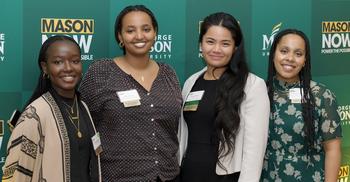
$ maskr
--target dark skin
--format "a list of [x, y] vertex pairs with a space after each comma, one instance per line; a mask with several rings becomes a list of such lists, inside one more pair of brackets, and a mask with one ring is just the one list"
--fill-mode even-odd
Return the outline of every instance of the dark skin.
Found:
[[48, 49], [46, 53], [47, 54], [47, 58], [46, 62], [41, 62], [41, 66], [44, 73], [48, 75], [52, 86], [57, 92], [60, 95], [67, 98], [75, 98], [75, 90], [76, 86], [80, 80], [82, 75], [82, 66], [80, 54], [79, 49], [74, 43], [67, 41], [57, 41], [51, 45]]
[[124, 44], [126, 53], [125, 56], [115, 58], [114, 61], [122, 70], [133, 77], [139, 84], [143, 86], [145, 90], [150, 91], [153, 83], [158, 74], [159, 68], [156, 62], [149, 59], [149, 52], [153, 44], [156, 35], [156, 31], [152, 23], [151, 17], [147, 13], [140, 11], [132, 11], [125, 15], [122, 21], [122, 26], [121, 31], [118, 35], [119, 39]]

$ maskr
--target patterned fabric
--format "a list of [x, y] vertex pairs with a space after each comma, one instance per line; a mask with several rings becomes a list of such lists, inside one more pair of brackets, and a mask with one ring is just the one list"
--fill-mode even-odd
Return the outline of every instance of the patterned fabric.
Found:
[[37, 144], [26, 137], [24, 136], [22, 136], [22, 140], [21, 151], [30, 156], [34, 158], [34, 159], [36, 158], [36, 154], [38, 149]]
[[[57, 123], [57, 127], [58, 133], [57, 133], [60, 137], [62, 141], [61, 144], [61, 150], [63, 150], [63, 154], [61, 156], [63, 157], [62, 160], [65, 163], [63, 167], [63, 173], [66, 174], [71, 174], [71, 162], [70, 157], [71, 159], [70, 152], [70, 142], [68, 137], [68, 133], [66, 129], [65, 123], [61, 112], [59, 107], [55, 101], [53, 96], [50, 94], [49, 93], [48, 97], [44, 97], [44, 98], [48, 103], [52, 103], [52, 108], [54, 116], [55, 114], [55, 119]], [[66, 175], [64, 176], [66, 181], [70, 181], [71, 180], [71, 176], [70, 175]]]
[[[159, 72], [149, 92], [142, 87], [132, 76], [122, 71], [110, 58], [106, 60], [100, 60], [91, 65], [82, 82], [80, 90], [83, 99], [89, 107], [97, 129], [100, 131], [102, 144], [104, 151], [101, 156], [102, 175], [104, 181], [132, 182], [135, 181], [155, 181], [158, 175], [163, 181], [173, 179], [178, 175], [179, 171], [176, 154], [178, 149], [177, 130], [181, 109], [181, 105], [182, 101], [180, 87], [175, 73], [169, 66], [159, 63]], [[141, 105], [134, 107], [125, 108], [118, 98], [117, 92], [136, 89], [141, 99]]]
[[[7, 151], [8, 154], [3, 169], [2, 182], [19, 182], [40, 181], [71, 182], [70, 163], [69, 159], [72, 157], [70, 154], [69, 140], [67, 134], [62, 115], [57, 104], [51, 94], [47, 92], [29, 105], [22, 114], [14, 129], [8, 142]], [[99, 165], [98, 160], [92, 161], [89, 161], [97, 166]], [[101, 181], [101, 177], [99, 176], [100, 179], [90, 181]], [[91, 169], [90, 173], [96, 173]], [[99, 174], [98, 168], [95, 172]]]
[[[42, 126], [40, 122], [40, 117], [38, 116], [36, 107], [32, 105], [29, 105], [22, 114], [14, 130], [8, 143], [7, 153], [8, 153], [5, 164], [3, 168], [3, 174], [2, 181], [31, 181], [33, 176], [34, 171], [36, 171], [36, 174], [43, 172], [41, 170], [39, 173], [39, 167], [35, 167], [36, 159], [40, 160], [42, 159], [43, 149], [39, 150], [37, 149], [44, 146], [39, 145], [40, 138], [45, 137], [38, 130], [42, 131]], [[34, 127], [29, 130], [25, 130], [24, 127], [26, 128], [29, 123]], [[31, 123], [27, 122], [30, 120]]]
[[267, 149], [264, 162], [264, 166], [262, 174], [261, 181], [266, 182], [294, 181], [313, 182], [317, 182], [324, 181], [324, 172], [325, 154], [322, 143], [325, 141], [341, 137], [341, 132], [340, 119], [337, 110], [337, 104], [334, 94], [328, 89], [324, 85], [311, 81], [310, 85], [315, 101], [316, 107], [314, 111], [315, 121], [315, 137], [317, 148], [311, 153], [307, 154], [307, 149], [305, 146], [305, 134], [303, 130], [304, 124], [302, 114], [302, 108], [300, 103], [292, 103], [289, 97], [289, 90], [293, 88], [301, 88], [299, 83], [290, 84], [274, 79], [274, 90], [273, 103], [274, 111], [270, 116], [269, 136]]

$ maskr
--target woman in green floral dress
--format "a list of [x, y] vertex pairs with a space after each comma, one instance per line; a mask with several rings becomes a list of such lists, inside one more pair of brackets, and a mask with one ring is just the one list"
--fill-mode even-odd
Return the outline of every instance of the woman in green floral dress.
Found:
[[271, 104], [271, 109], [268, 142], [261, 179], [264, 182], [289, 182], [293, 181], [314, 182], [322, 181], [331, 182], [336, 181], [341, 159], [341, 131], [340, 120], [337, 110], [337, 104], [334, 94], [322, 84], [312, 81], [311, 78], [310, 48], [308, 39], [304, 33], [300, 31], [292, 29], [287, 29], [276, 35], [275, 40], [270, 51], [267, 87]]

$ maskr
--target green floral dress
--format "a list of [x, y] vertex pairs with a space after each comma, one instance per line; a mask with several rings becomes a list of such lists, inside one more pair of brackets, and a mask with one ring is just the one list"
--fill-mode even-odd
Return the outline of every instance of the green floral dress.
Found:
[[270, 114], [269, 137], [264, 162], [261, 180], [263, 182], [289, 182], [293, 181], [314, 182], [319, 182], [324, 181], [324, 172], [325, 154], [322, 143], [325, 141], [333, 139], [341, 136], [341, 132], [340, 119], [337, 110], [337, 104], [334, 94], [328, 89], [324, 85], [311, 81], [310, 86], [315, 99], [315, 131], [317, 148], [314, 152], [307, 154], [307, 150], [305, 146], [304, 133], [303, 129], [304, 125], [302, 114], [302, 108], [300, 103], [292, 103], [289, 97], [289, 90], [293, 88], [300, 88], [299, 83], [290, 84], [274, 79], [274, 90], [273, 102], [274, 112]]

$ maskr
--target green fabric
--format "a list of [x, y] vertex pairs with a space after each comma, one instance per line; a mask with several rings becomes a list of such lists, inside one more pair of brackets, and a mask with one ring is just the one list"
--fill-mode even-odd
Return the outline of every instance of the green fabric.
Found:
[[300, 88], [300, 83], [289, 84], [275, 79], [274, 84], [273, 109], [271, 110], [269, 128], [269, 137], [268, 142], [261, 179], [262, 182], [294, 181], [313, 182], [324, 181], [324, 170], [325, 154], [322, 143], [324, 141], [336, 138], [341, 136], [341, 132], [340, 119], [337, 110], [337, 105], [335, 97], [333, 93], [323, 85], [312, 81], [310, 84], [315, 101], [316, 106], [314, 111], [315, 121], [315, 130], [316, 150], [308, 154], [305, 145], [305, 135], [303, 129], [304, 124], [302, 114], [302, 107], [300, 103], [292, 103], [289, 97], [289, 89], [294, 88]]

